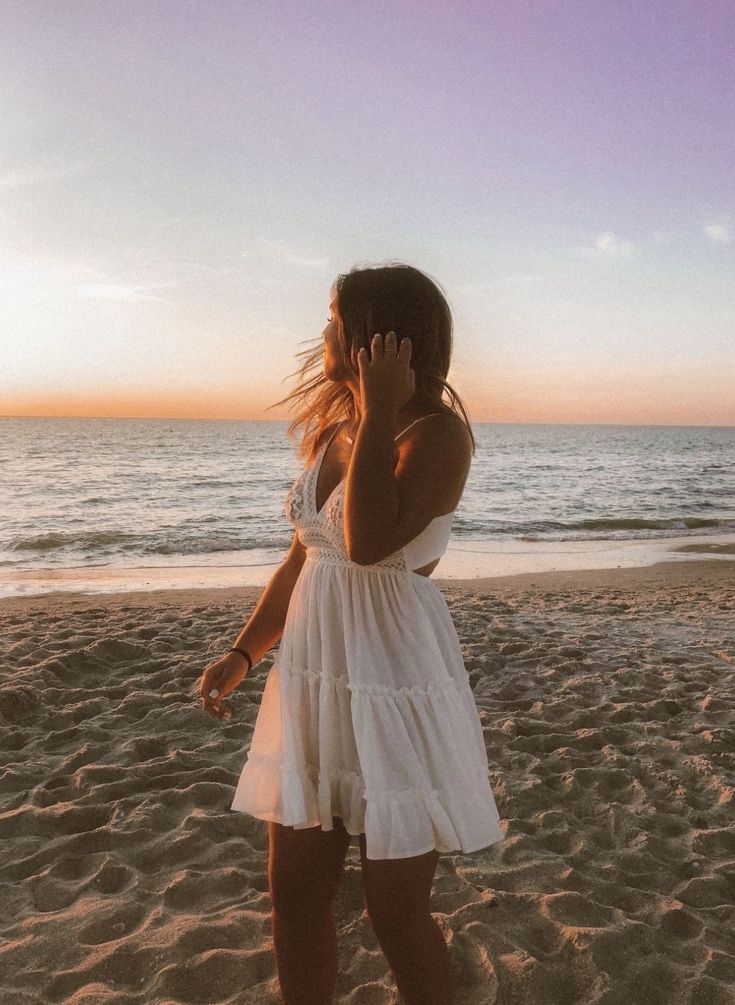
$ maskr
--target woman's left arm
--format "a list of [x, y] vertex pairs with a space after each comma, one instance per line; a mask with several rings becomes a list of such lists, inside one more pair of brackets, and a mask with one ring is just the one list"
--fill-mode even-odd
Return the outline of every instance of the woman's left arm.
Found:
[[357, 357], [363, 413], [355, 440], [346, 478], [344, 505], [344, 535], [347, 554], [351, 561], [364, 565], [373, 564], [402, 547], [419, 534], [435, 516], [453, 508], [461, 495], [469, 468], [471, 449], [468, 433], [460, 419], [441, 415], [419, 425], [398, 450], [394, 441], [397, 413], [415, 393], [415, 373], [409, 366], [411, 345], [409, 339], [403, 339], [397, 351], [395, 333], [388, 332], [384, 346], [380, 335], [374, 337], [369, 362], [364, 349]]
[[394, 436], [397, 413], [388, 409], [364, 411], [355, 439], [348, 469], [344, 495], [344, 535], [346, 552], [351, 561], [361, 564], [373, 564], [375, 551], [382, 541], [391, 538], [399, 516], [399, 496], [395, 472], [397, 453]]

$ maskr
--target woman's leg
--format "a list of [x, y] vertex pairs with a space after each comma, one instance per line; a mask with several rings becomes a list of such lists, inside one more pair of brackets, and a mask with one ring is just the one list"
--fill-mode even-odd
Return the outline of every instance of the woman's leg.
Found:
[[366, 907], [374, 931], [390, 967], [398, 989], [405, 1005], [454, 1005], [451, 977], [451, 964], [449, 950], [443, 935], [429, 909], [431, 888], [440, 853], [435, 850], [412, 858], [372, 860], [367, 858], [365, 837], [362, 833], [359, 838]]
[[268, 879], [272, 910], [272, 924], [278, 980], [285, 1005], [327, 1005], [334, 1000], [337, 970], [337, 943], [333, 907], [334, 899], [341, 883], [344, 862], [351, 838], [340, 817], [333, 817], [333, 831], [323, 831], [320, 826], [299, 829], [269, 821], [269, 850]]

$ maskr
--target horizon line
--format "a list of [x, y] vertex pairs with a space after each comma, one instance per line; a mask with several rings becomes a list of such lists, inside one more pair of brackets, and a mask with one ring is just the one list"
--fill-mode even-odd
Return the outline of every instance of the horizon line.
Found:
[[[195, 416], [191, 417], [173, 416], [114, 416], [64, 415], [0, 415], [0, 419], [70, 419], [74, 420], [109, 421], [122, 420], [126, 421], [211, 422], [278, 422], [291, 423], [292, 419], [256, 419], [222, 418]], [[470, 420], [470, 425], [518, 425], [541, 426], [589, 426], [663, 428], [690, 428], [735, 429], [735, 424], [701, 423], [643, 423], [639, 422], [621, 423], [597, 422], [538, 422], [528, 421]]]

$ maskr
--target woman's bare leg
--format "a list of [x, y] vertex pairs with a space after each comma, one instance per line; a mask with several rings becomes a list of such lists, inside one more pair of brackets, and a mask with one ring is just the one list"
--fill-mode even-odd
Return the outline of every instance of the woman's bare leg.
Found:
[[359, 839], [367, 911], [374, 931], [386, 958], [405, 1005], [454, 1005], [449, 948], [441, 931], [429, 909], [431, 887], [440, 852], [434, 851], [413, 858], [373, 860], [367, 859], [364, 834]]
[[337, 971], [337, 943], [333, 907], [334, 899], [341, 883], [344, 863], [351, 838], [340, 817], [333, 817], [333, 831], [323, 831], [320, 826], [301, 829], [269, 822], [269, 846], [268, 880], [272, 909], [272, 924], [278, 979], [285, 1005], [329, 1005], [334, 999]]

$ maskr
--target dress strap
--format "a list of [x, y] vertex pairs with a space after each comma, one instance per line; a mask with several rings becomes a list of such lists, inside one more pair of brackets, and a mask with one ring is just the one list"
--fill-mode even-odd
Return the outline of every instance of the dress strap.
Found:
[[341, 425], [341, 423], [337, 423], [335, 427], [328, 436], [325, 437], [315, 454], [312, 463], [308, 465], [308, 469], [311, 470], [319, 463], [321, 458], [325, 452]]
[[444, 413], [429, 413], [428, 415], [422, 416], [415, 420], [402, 430], [394, 439], [394, 440], [399, 438], [405, 432], [418, 422], [419, 422], [433, 415], [439, 415]]
[[320, 451], [326, 451], [329, 444], [341, 427], [343, 423], [339, 422], [335, 424], [335, 428], [324, 439], [320, 447]]

